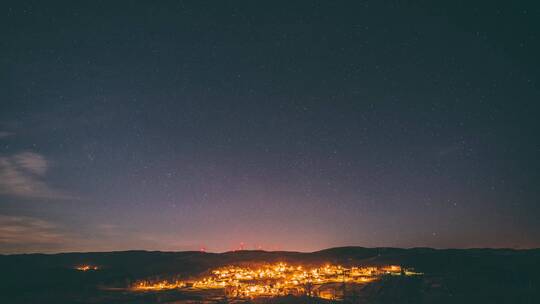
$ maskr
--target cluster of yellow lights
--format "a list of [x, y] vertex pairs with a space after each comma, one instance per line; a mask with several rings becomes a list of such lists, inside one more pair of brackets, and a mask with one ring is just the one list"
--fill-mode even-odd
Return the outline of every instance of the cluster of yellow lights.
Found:
[[98, 270], [99, 268], [98, 266], [90, 265], [78, 265], [80, 266], [76, 266], [75, 269], [79, 271], [85, 271], [94, 270]]
[[135, 283], [131, 289], [137, 291], [154, 291], [189, 287], [193, 289], [224, 289], [227, 294], [236, 297], [250, 298], [264, 296], [276, 296], [292, 294], [304, 294], [318, 296], [314, 291], [315, 287], [333, 283], [365, 284], [376, 280], [383, 275], [410, 275], [417, 274], [403, 269], [399, 266], [371, 267], [345, 267], [338, 265], [327, 265], [320, 267], [313, 267], [295, 266], [282, 263], [268, 264], [256, 267], [229, 266], [213, 270], [208, 276], [196, 281], [162, 281], [153, 283], [146, 281]]
[[186, 283], [181, 281], [175, 280], [177, 281], [169, 281], [163, 280], [165, 281], [153, 282], [145, 281], [141, 281], [135, 284], [133, 287], [134, 290], [145, 291], [155, 291], [181, 288], [186, 286]]

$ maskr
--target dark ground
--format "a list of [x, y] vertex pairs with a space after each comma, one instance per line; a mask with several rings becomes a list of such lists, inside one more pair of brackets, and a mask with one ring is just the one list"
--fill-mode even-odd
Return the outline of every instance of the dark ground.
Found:
[[[264, 261], [268, 262], [281, 261], [306, 264], [333, 263], [363, 265], [399, 264], [405, 267], [412, 267], [425, 275], [418, 277], [390, 277], [368, 285], [358, 292], [347, 293], [347, 302], [356, 303], [540, 303], [540, 249], [526, 250], [494, 249], [439, 250], [425, 248], [403, 249], [346, 247], [330, 249], [312, 253], [249, 251], [232, 252], [219, 254], [194, 252], [158, 252], [136, 251], [93, 253], [72, 253], [48, 255], [40, 254], [16, 255], [0, 255], [0, 303], [198, 303], [220, 296], [209, 294], [187, 294], [175, 291], [152, 293], [134, 293], [106, 288], [122, 288], [139, 279], [157, 278], [167, 278], [180, 275], [183, 279], [198, 275], [212, 268], [233, 263]], [[255, 303], [330, 303], [322, 300], [294, 297], [284, 297], [271, 299], [257, 299]], [[74, 265], [91, 264], [100, 266], [101, 270], [82, 272], [74, 270]]]

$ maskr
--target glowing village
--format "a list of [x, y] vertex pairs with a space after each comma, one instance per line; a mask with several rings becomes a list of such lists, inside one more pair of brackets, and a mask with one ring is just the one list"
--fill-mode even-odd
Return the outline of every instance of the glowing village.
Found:
[[381, 279], [387, 276], [412, 276], [421, 274], [397, 265], [377, 267], [345, 267], [338, 265], [327, 265], [316, 267], [308, 267], [300, 265], [291, 265], [283, 263], [252, 266], [227, 266], [212, 270], [206, 275], [194, 280], [139, 281], [131, 286], [130, 290], [135, 292], [162, 291], [178, 289], [185, 291], [221, 290], [226, 297], [235, 298], [249, 298], [282, 296], [289, 295], [317, 297], [338, 300], [343, 296], [345, 285], [352, 289]]

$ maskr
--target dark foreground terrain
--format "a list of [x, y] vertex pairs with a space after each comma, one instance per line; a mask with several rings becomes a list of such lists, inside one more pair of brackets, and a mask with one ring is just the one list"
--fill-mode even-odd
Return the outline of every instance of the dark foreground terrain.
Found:
[[[439, 250], [425, 248], [407, 249], [346, 247], [329, 249], [312, 253], [248, 251], [241, 251], [218, 254], [195, 252], [162, 252], [130, 251], [120, 252], [10, 255], [0, 255], [0, 303], [200, 303], [239, 302], [234, 299], [222, 299], [219, 294], [184, 293], [180, 291], [144, 292], [135, 293], [124, 289], [137, 280], [169, 278], [180, 274], [184, 277], [196, 276], [218, 266], [249, 262], [328, 263], [347, 265], [385, 265], [394, 264], [412, 268], [424, 274], [420, 276], [408, 277], [403, 276], [389, 277], [367, 285], [357, 292], [348, 295], [342, 303], [540, 303], [540, 249], [526, 250], [494, 249]], [[256, 303], [332, 303], [328, 300], [291, 296], [275, 298], [250, 300]], [[73, 267], [84, 264], [97, 265], [99, 270], [77, 271]]]

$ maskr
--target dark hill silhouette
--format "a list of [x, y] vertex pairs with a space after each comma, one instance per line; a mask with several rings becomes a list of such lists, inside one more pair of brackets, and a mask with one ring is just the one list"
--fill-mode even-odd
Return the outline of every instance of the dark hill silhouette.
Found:
[[[420, 284], [413, 288], [416, 299], [421, 296], [423, 302], [432, 303], [540, 303], [540, 249], [521, 250], [505, 249], [446, 249], [414, 248], [408, 249], [390, 248], [339, 247], [309, 253], [297, 252], [240, 251], [220, 253], [206, 253], [193, 251], [181, 252], [133, 251], [45, 254], [0, 255], [0, 303], [56, 303], [69, 302], [86, 303], [89, 298], [97, 304], [102, 295], [99, 287], [125, 287], [135, 280], [151, 278], [167, 278], [179, 275], [184, 278], [196, 276], [213, 268], [229, 264], [255, 263], [284, 261], [290, 263], [314, 264], [335, 263], [350, 265], [379, 265], [398, 264], [425, 273]], [[404, 296], [394, 290], [401, 290], [404, 283], [389, 283], [382, 293], [390, 297]], [[88, 264], [100, 266], [100, 270], [83, 272], [74, 270], [75, 265]], [[140, 303], [153, 303], [155, 299], [142, 298]], [[373, 290], [375, 297], [381, 297], [381, 290]]]

